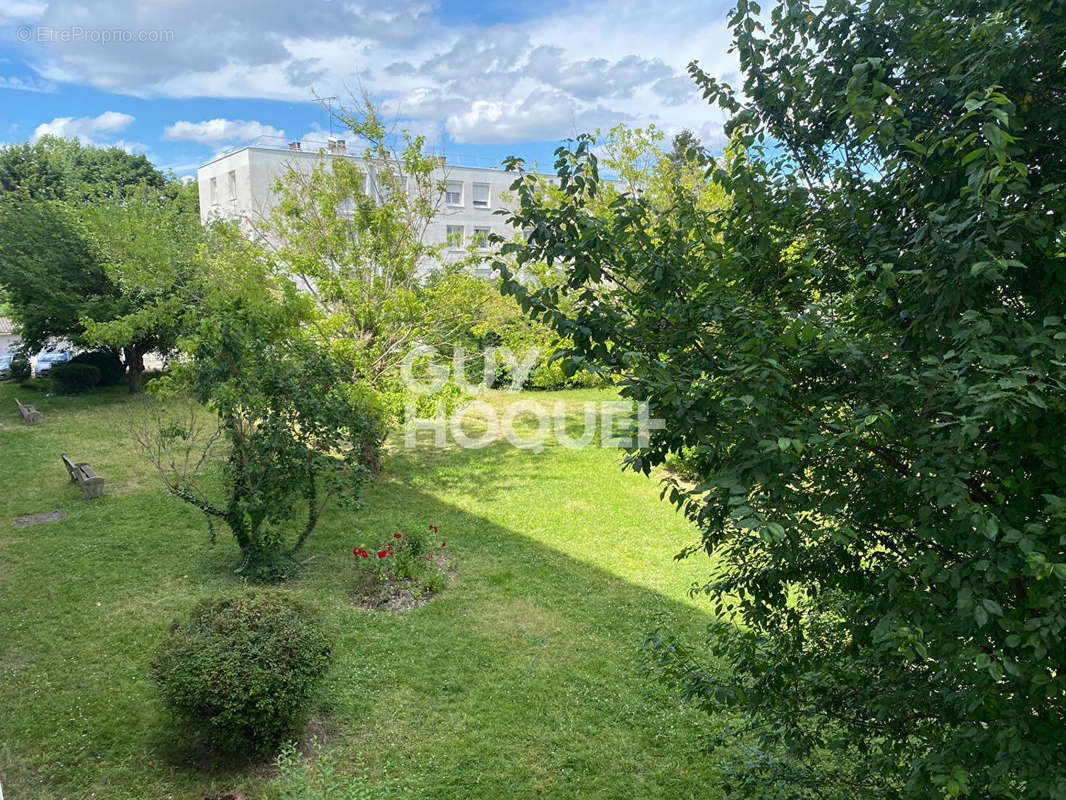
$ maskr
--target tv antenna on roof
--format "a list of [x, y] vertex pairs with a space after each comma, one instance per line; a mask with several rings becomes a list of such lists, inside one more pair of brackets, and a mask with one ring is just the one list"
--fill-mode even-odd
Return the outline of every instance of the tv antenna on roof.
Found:
[[333, 124], [332, 101], [337, 100], [338, 96], [330, 96], [328, 97], [318, 98], [320, 104], [324, 101], [327, 105], [327, 109], [329, 120], [329, 134], [330, 138], [333, 138]]

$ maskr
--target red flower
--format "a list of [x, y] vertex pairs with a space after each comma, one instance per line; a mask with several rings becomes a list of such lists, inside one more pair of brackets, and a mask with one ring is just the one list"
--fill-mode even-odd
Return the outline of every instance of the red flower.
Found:
[[394, 538], [398, 539], [402, 538], [402, 534], [400, 533], [394, 533]]
[[442, 540], [441, 545], [441, 547], [445, 547], [447, 542]]
[[388, 551], [384, 550], [382, 551], [378, 551], [377, 555], [378, 559], [386, 557], [388, 555]]
[[353, 549], [353, 555], [359, 556], [359, 548], [357, 548]]

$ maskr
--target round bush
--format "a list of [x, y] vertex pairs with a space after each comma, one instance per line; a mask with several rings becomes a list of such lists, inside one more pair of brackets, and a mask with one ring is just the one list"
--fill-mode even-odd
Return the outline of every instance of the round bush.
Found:
[[48, 376], [53, 382], [59, 392], [66, 395], [78, 394], [87, 392], [99, 384], [101, 379], [101, 371], [93, 365], [70, 361], [56, 364], [48, 370]]
[[121, 383], [125, 374], [125, 366], [115, 353], [108, 351], [87, 351], [73, 357], [70, 363], [86, 364], [97, 368], [100, 372], [99, 386], [114, 386]]
[[177, 717], [198, 730], [219, 750], [249, 754], [267, 755], [286, 740], [297, 737], [303, 726], [314, 690], [331, 662], [335, 636], [320, 622], [312, 609], [280, 592], [259, 590], [227, 598], [206, 600], [195, 607], [187, 619], [175, 623], [152, 661], [152, 676], [161, 689], [164, 703]]
[[14, 357], [10, 365], [10, 369], [11, 377], [19, 383], [24, 385], [32, 376], [32, 366], [29, 360], [25, 355], [19, 354]]

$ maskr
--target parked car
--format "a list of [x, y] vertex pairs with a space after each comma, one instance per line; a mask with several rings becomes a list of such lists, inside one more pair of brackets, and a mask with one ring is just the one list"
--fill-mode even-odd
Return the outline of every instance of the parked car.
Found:
[[49, 371], [54, 364], [66, 362], [71, 359], [71, 355], [69, 351], [44, 351], [38, 355], [36, 365], [36, 375], [39, 376]]
[[14, 355], [11, 353], [0, 353], [0, 380], [5, 380], [11, 377], [10, 368]]

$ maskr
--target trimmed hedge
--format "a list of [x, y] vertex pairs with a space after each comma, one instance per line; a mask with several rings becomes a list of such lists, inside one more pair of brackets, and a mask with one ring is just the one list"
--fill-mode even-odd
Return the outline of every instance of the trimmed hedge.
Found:
[[93, 366], [100, 371], [100, 380], [98, 386], [114, 386], [119, 384], [123, 381], [125, 374], [125, 366], [115, 353], [108, 351], [87, 351], [73, 357], [70, 363], [85, 364]]
[[101, 382], [101, 371], [93, 365], [69, 361], [55, 364], [48, 371], [48, 376], [52, 381], [59, 393], [69, 395], [84, 393], [89, 391]]

